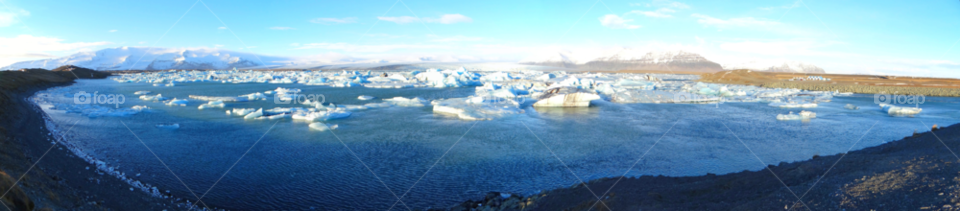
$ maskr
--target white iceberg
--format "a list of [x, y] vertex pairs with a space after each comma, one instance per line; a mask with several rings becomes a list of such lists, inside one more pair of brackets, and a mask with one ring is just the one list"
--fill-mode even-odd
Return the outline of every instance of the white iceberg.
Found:
[[357, 99], [362, 100], [371, 100], [375, 98], [376, 97], [364, 95], [362, 95], [357, 97], [359, 98]]
[[791, 120], [808, 120], [814, 118], [816, 118], [816, 113], [808, 111], [801, 111], [800, 113], [796, 114], [795, 115], [792, 111], [788, 114], [778, 114], [777, 117], [778, 120], [788, 121]]
[[225, 104], [221, 101], [217, 100], [219, 101], [212, 101], [205, 104], [200, 105], [198, 108], [199, 109], [212, 108], [224, 108]]
[[178, 123], [174, 123], [172, 124], [160, 124], [154, 125], [158, 128], [165, 129], [176, 129], [180, 128], [180, 125]]
[[175, 98], [165, 103], [166, 105], [171, 106], [186, 106], [188, 100], [184, 99], [179, 99]]
[[338, 128], [338, 125], [334, 124], [333, 125], [329, 125], [322, 123], [316, 122], [318, 123], [312, 123], [308, 125], [309, 128], [320, 131], [325, 131], [332, 130]]
[[144, 95], [152, 93], [151, 91], [137, 91], [133, 94], [138, 95]]
[[846, 109], [853, 110], [858, 110], [859, 108], [858, 106], [851, 104], [847, 104], [843, 107]]
[[881, 109], [886, 112], [890, 115], [892, 116], [911, 115], [919, 114], [922, 110], [921, 108], [915, 107], [903, 107], [895, 106], [888, 104], [880, 104]]
[[261, 107], [260, 109], [259, 109], [255, 111], [245, 115], [244, 118], [245, 119], [254, 119], [263, 116], [263, 111]]
[[572, 88], [567, 87], [565, 88], [554, 88], [547, 91], [539, 97], [539, 100], [532, 105], [535, 107], [587, 107], [590, 105], [590, 101], [601, 99], [599, 95], [592, 93], [584, 92], [580, 90], [576, 90]]
[[384, 101], [392, 104], [397, 106], [406, 107], [421, 107], [425, 106], [429, 104], [429, 102], [423, 99], [418, 97], [411, 98], [397, 97], [396, 97], [388, 99], [384, 99]]

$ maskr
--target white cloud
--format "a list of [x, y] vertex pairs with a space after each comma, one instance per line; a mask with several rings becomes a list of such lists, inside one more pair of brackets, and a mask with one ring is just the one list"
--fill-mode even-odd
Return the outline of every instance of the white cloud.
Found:
[[214, 47], [216, 48], [220, 48], [225, 46], [220, 44], [219, 44], [215, 44]]
[[357, 18], [353, 17], [347, 17], [345, 18], [318, 18], [310, 20], [310, 22], [314, 23], [323, 24], [340, 24], [355, 23], [357, 22]]
[[0, 12], [0, 27], [4, 27], [12, 25], [16, 23], [20, 22], [21, 17], [28, 16], [31, 14], [27, 11], [22, 9], [13, 8], [9, 8], [8, 6], [9, 11], [4, 12]]
[[698, 18], [697, 22], [703, 25], [708, 26], [712, 26], [720, 28], [729, 27], [753, 27], [774, 26], [781, 25], [781, 23], [776, 21], [761, 20], [751, 17], [733, 18], [727, 19], [723, 19], [715, 18], [710, 16], [699, 14], [691, 14], [692, 17]]
[[599, 18], [599, 20], [603, 26], [614, 29], [636, 29], [642, 27], [638, 25], [634, 25], [628, 24], [634, 20], [630, 19], [625, 19], [621, 17], [614, 14], [609, 14]]
[[81, 42], [65, 43], [63, 39], [48, 37], [38, 37], [30, 35], [21, 35], [14, 37], [0, 37], [0, 48], [5, 50], [0, 53], [0, 66], [19, 61], [40, 58], [48, 58], [53, 57], [55, 53], [75, 51], [87, 49], [91, 47], [111, 44], [108, 42]]
[[216, 29], [220, 30], [224, 30], [228, 28], [224, 26], [219, 27]]
[[112, 30], [110, 30], [107, 32], [113, 33], [119, 31], [115, 29]]
[[295, 28], [290, 27], [276, 26], [274, 27], [269, 27], [269, 29], [274, 30], [294, 30]]
[[669, 13], [673, 13], [677, 11], [667, 8], [661, 8], [654, 11], [646, 11], [636, 10], [626, 13], [629, 14], [638, 14], [643, 15], [648, 17], [661, 18], [667, 18], [674, 17]]
[[378, 17], [379, 20], [397, 23], [398, 24], [403, 24], [421, 21], [428, 23], [455, 24], [453, 23], [470, 23], [473, 21], [472, 18], [459, 14], [445, 14], [438, 18], [420, 18], [408, 16], [390, 17]]
[[295, 49], [315, 49], [338, 50], [348, 52], [385, 52], [398, 49], [439, 49], [450, 48], [446, 45], [433, 45], [411, 44], [395, 44], [373, 45], [359, 45], [344, 43], [310, 43], [306, 44], [302, 44]]

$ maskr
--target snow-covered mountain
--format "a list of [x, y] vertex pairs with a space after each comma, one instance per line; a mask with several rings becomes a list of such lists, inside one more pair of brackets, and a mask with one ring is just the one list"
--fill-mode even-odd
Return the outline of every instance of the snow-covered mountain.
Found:
[[723, 64], [723, 69], [728, 70], [743, 69], [747, 69], [756, 71], [779, 72], [804, 73], [826, 73], [823, 69], [812, 64], [796, 61], [763, 61], [754, 60], [740, 63]]
[[620, 48], [598, 52], [590, 52], [575, 54], [568, 51], [549, 52], [533, 56], [520, 61], [521, 64], [537, 65], [561, 67], [589, 70], [646, 70], [712, 72], [723, 71], [721, 65], [706, 59], [698, 54], [684, 51], [644, 51], [636, 49], [626, 48]]
[[51, 69], [65, 65], [73, 65], [98, 70], [153, 70], [176, 69], [217, 69], [244, 68], [275, 66], [287, 66], [295, 64], [294, 60], [290, 58], [260, 55], [209, 48], [160, 48], [138, 47], [120, 47], [116, 48], [109, 48], [91, 52], [81, 52], [68, 56], [57, 58], [19, 62], [0, 68], [5, 70], [27, 68], [38, 68]]

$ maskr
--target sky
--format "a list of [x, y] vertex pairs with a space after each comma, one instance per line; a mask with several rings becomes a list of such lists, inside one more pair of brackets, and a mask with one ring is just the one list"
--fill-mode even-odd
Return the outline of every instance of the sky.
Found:
[[61, 57], [79, 52], [126, 46], [181, 48], [214, 48], [276, 56], [291, 56], [320, 60], [343, 57], [374, 58], [420, 57], [449, 58], [465, 61], [489, 61], [516, 62], [535, 54], [559, 51], [583, 52], [622, 47], [657, 51], [691, 51], [724, 65], [750, 61], [800, 61], [816, 65], [830, 73], [885, 74], [960, 78], [960, 0], [926, 1], [764, 0], [753, 1], [620, 0], [468, 1], [380, 0], [362, 1], [237, 1], [215, 0], [149, 1], [90, 1], [0, 0], [0, 67], [18, 61]]

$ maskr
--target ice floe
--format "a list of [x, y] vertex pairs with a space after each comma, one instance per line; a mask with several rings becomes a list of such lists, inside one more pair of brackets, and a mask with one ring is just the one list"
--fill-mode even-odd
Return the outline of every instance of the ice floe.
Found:
[[808, 120], [814, 118], [816, 118], [816, 113], [809, 111], [802, 111], [797, 114], [792, 113], [794, 112], [790, 112], [787, 114], [778, 114], [777, 117], [778, 120], [785, 120], [783, 121], [790, 120]]
[[921, 108], [917, 107], [901, 107], [888, 104], [880, 104], [881, 109], [889, 114], [889, 115], [894, 116], [903, 116], [919, 114], [922, 110]]

